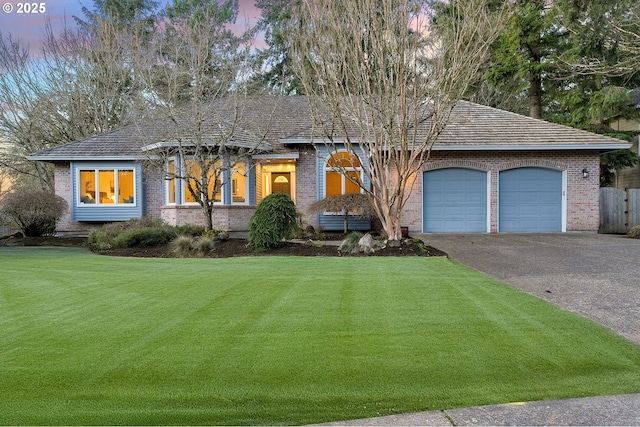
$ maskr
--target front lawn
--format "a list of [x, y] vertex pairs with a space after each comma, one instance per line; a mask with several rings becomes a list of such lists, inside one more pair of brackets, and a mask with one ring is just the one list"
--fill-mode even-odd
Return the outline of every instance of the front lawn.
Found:
[[242, 425], [302, 424], [419, 411], [519, 401], [640, 392], [640, 348], [593, 323], [443, 258], [386, 258], [265, 257], [218, 259], [153, 259], [100, 257], [82, 249], [13, 247], [0, 250], [0, 424], [69, 424], [128, 425], [205, 424]]

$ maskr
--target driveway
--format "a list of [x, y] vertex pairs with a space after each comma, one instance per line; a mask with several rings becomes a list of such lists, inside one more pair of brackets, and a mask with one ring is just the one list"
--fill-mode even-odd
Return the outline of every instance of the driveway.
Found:
[[538, 297], [595, 321], [640, 344], [640, 239], [631, 239], [624, 236], [583, 233], [554, 234], [425, 234], [418, 236], [427, 244], [448, 253], [451, 258]]

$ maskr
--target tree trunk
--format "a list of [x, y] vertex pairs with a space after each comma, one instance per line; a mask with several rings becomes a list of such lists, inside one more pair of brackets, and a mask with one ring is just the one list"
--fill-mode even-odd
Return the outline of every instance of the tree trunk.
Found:
[[344, 214], [344, 233], [347, 234], [348, 234], [349, 228], [348, 221], [349, 223], [348, 215], [348, 211], [345, 211]]
[[205, 205], [201, 205], [205, 221], [205, 231], [208, 231], [213, 230], [212, 216], [213, 210], [213, 206], [212, 206], [208, 204], [203, 204]]
[[538, 119], [542, 119], [542, 82], [540, 76], [534, 74], [530, 79], [529, 95], [530, 117]]

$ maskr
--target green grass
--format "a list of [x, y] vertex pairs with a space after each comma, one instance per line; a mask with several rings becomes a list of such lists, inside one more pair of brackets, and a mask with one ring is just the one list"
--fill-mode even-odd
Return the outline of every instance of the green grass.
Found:
[[100, 257], [78, 248], [0, 248], [0, 424], [69, 424], [128, 425], [205, 424], [244, 425], [298, 424], [497, 403], [640, 392], [640, 348], [591, 322], [553, 306], [446, 259], [404, 258], [326, 258], [136, 259]]

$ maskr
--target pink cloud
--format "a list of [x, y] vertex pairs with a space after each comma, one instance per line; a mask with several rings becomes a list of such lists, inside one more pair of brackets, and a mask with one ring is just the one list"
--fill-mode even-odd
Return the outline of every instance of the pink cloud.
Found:
[[[7, 4], [11, 5], [11, 13], [0, 12], [0, 30], [4, 36], [11, 34], [14, 39], [18, 39], [29, 45], [34, 49], [39, 49], [40, 39], [44, 32], [44, 28], [47, 18], [51, 21], [54, 31], [59, 31], [66, 27], [75, 27], [74, 15], [82, 17], [82, 5], [93, 9], [93, 0], [32, 0], [28, 3], [42, 3], [46, 9], [45, 13], [18, 13], [18, 3], [26, 4], [27, 0], [0, 0], [0, 7]], [[239, 32], [255, 25], [260, 18], [260, 10], [255, 7], [255, 0], [240, 0], [240, 10], [235, 26]], [[257, 40], [258, 47], [263, 47], [263, 41]], [[168, 0], [161, 0], [161, 4], [166, 4]]]
[[[65, 25], [70, 26], [76, 25], [71, 15], [81, 15], [81, 6], [79, 2], [75, 0], [36, 0], [28, 3], [31, 7], [32, 3], [43, 4], [45, 11], [41, 14], [38, 7], [37, 13], [19, 13], [20, 3], [24, 4], [28, 2], [20, 2], [16, 0], [0, 0], [3, 7], [3, 12], [0, 12], [0, 28], [4, 36], [11, 34], [14, 39], [18, 39], [28, 44], [33, 48], [39, 47], [39, 41], [44, 32], [44, 27], [47, 19], [50, 21], [55, 31], [60, 31]], [[27, 12], [26, 8], [22, 5], [22, 12]], [[11, 4], [11, 9], [6, 5]]]

